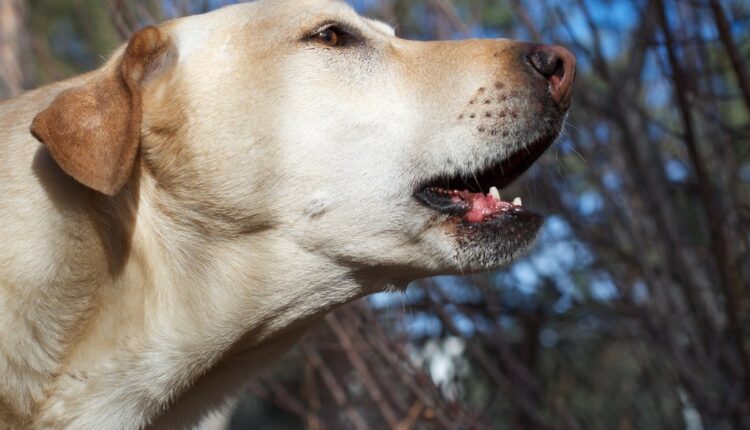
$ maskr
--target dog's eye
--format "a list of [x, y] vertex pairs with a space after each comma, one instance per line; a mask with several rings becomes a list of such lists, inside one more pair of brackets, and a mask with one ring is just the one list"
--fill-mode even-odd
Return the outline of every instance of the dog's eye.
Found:
[[320, 31], [313, 36], [314, 40], [324, 45], [334, 47], [338, 47], [346, 45], [349, 40], [351, 36], [342, 30], [335, 26], [330, 26]]

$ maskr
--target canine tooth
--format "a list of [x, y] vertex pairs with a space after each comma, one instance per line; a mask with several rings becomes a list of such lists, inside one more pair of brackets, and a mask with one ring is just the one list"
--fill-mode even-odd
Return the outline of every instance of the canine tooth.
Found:
[[496, 187], [495, 188], [494, 186], [490, 188], [489, 193], [489, 194], [497, 200], [501, 200], [501, 197], [499, 191]]
[[523, 205], [522, 200], [520, 197], [516, 197], [513, 201], [513, 205], [517, 206], [521, 206]]

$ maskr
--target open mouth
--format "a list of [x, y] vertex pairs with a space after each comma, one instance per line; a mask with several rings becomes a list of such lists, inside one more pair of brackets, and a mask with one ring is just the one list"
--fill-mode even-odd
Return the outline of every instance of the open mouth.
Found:
[[522, 148], [498, 163], [489, 167], [485, 170], [468, 176], [440, 177], [425, 184], [415, 193], [415, 198], [423, 204], [438, 212], [459, 218], [465, 222], [473, 224], [484, 223], [508, 214], [520, 214], [528, 212], [523, 206], [521, 199], [517, 197], [511, 201], [502, 200], [500, 191], [512, 183], [526, 171], [549, 147], [556, 140], [556, 135], [551, 135], [536, 140], [532, 144]]

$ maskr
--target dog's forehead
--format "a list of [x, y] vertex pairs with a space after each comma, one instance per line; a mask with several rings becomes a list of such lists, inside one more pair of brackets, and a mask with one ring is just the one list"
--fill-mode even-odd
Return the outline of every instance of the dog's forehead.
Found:
[[327, 21], [344, 23], [374, 35], [395, 36], [395, 30], [386, 23], [362, 17], [347, 3], [337, 0], [258, 0], [253, 2], [243, 3], [225, 7], [203, 15], [192, 16], [175, 20], [161, 26], [174, 36], [181, 53], [186, 56], [196, 50], [217, 35], [236, 35], [251, 32], [253, 38], [280, 41], [290, 37], [300, 37], [315, 26]]
[[327, 7], [332, 5], [335, 7], [341, 7], [339, 6], [349, 7], [344, 0], [258, 0], [257, 3], [260, 3], [277, 6], [284, 9], [295, 8]]
[[372, 27], [378, 31], [392, 37], [395, 36], [395, 28], [388, 24], [384, 22], [372, 19], [365, 19], [366, 22]]
[[349, 21], [357, 21], [361, 18], [348, 3], [337, 0], [257, 0], [252, 2], [242, 3], [224, 7], [208, 14], [206, 16], [214, 15], [217, 21], [240, 23], [265, 22], [270, 21], [279, 26], [296, 25], [315, 18], [337, 18]]
[[392, 36], [395, 34], [395, 30], [389, 25], [383, 22], [371, 19], [361, 17], [350, 5], [340, 0], [260, 0], [261, 5], [268, 5], [270, 14], [275, 13], [281, 15], [285, 15], [291, 18], [290, 22], [299, 25], [299, 21], [309, 21], [329, 19], [335, 19], [345, 21], [350, 24], [355, 26], [360, 24], [364, 24], [381, 33]]

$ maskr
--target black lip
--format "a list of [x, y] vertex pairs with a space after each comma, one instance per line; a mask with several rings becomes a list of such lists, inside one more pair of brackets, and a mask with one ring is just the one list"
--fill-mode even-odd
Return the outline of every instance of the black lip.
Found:
[[[462, 217], [472, 208], [471, 204], [465, 201], [454, 199], [455, 194], [448, 190], [440, 188], [431, 187], [420, 191], [415, 194], [415, 198], [424, 205], [436, 211], [451, 216]], [[512, 210], [505, 210], [494, 215], [489, 216], [481, 222], [473, 222], [462, 220], [462, 224], [473, 225], [488, 224], [508, 221], [514, 219], [543, 219], [541, 216], [527, 210], [521, 206], [513, 206]]]
[[445, 214], [458, 216], [462, 216], [472, 207], [469, 203], [462, 201], [454, 202], [451, 193], [446, 189], [435, 187], [430, 187], [418, 191], [415, 195], [416, 199], [426, 206], [432, 209]]
[[518, 255], [518, 251], [526, 248], [536, 238], [539, 231], [544, 224], [544, 218], [532, 212], [520, 211], [505, 214], [492, 218], [480, 224], [469, 223], [463, 221], [456, 223], [455, 232], [462, 249], [480, 249], [491, 250], [488, 259], [493, 264], [497, 264], [497, 256], [504, 256], [505, 261]]
[[[524, 173], [541, 157], [557, 138], [557, 134], [543, 137], [533, 142], [532, 144], [520, 149], [501, 162], [499, 166], [500, 181], [494, 184], [500, 189], [507, 187]], [[489, 169], [497, 175], [497, 166]]]

